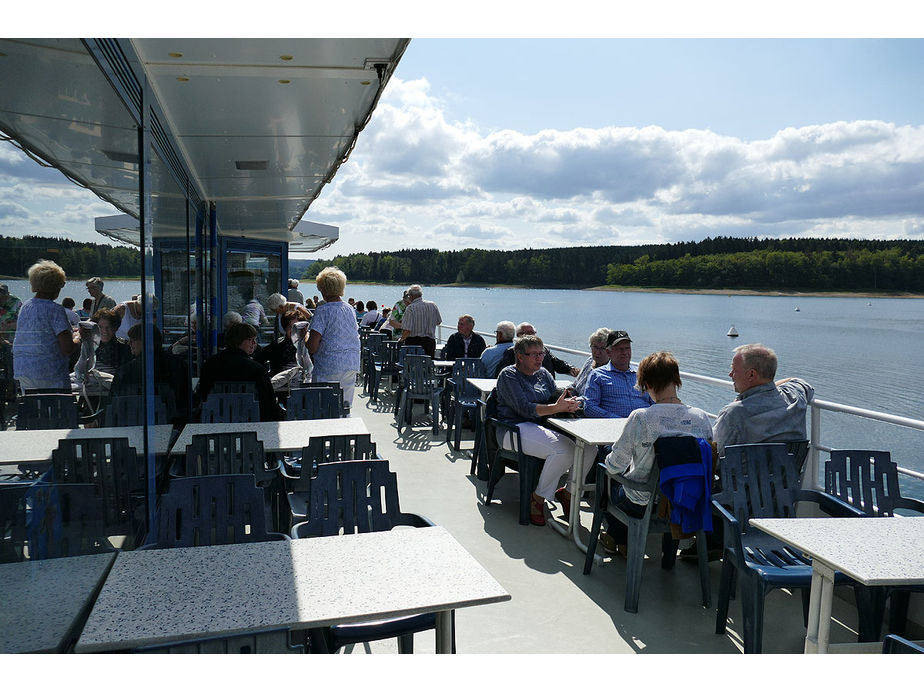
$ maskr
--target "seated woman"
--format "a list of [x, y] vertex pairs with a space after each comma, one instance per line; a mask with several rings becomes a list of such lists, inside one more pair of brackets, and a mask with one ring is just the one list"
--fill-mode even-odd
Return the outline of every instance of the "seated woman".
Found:
[[100, 309], [94, 315], [92, 320], [97, 323], [100, 333], [100, 343], [96, 350], [96, 367], [99, 371], [112, 374], [116, 373], [118, 369], [132, 358], [131, 350], [128, 341], [116, 336], [121, 323], [121, 318], [114, 309]]
[[367, 312], [363, 301], [358, 301], [354, 304], [354, 308], [356, 312], [356, 317], [358, 322], [361, 322]]
[[262, 365], [269, 364], [269, 373], [270, 377], [297, 365], [296, 347], [292, 340], [292, 326], [299, 321], [298, 312], [289, 310], [282, 317], [282, 325], [285, 333], [275, 341], [264, 347], [258, 347], [253, 354], [253, 360]]
[[574, 381], [573, 386], [574, 391], [577, 396], [583, 396], [589, 376], [593, 369], [603, 366], [610, 360], [606, 350], [607, 340], [610, 334], [611, 330], [601, 327], [589, 336], [589, 345], [591, 349], [591, 356], [586, 360]]
[[[655, 402], [651, 407], [633, 410], [628, 417], [623, 432], [605, 461], [607, 471], [612, 474], [621, 474], [634, 481], [645, 482], [649, 480], [655, 460], [654, 442], [662, 436], [691, 436], [711, 441], [713, 433], [710, 420], [704, 411], [682, 403], [677, 394], [677, 388], [682, 385], [678, 363], [670, 352], [655, 352], [644, 358], [639, 365], [637, 373], [637, 389], [648, 392]], [[611, 501], [632, 517], [642, 517], [650, 498], [647, 492], [626, 488], [618, 484], [612, 484]], [[601, 534], [600, 541], [606, 551], [626, 555], [627, 527], [612, 516], [607, 515], [607, 531]]]
[[[535, 335], [524, 335], [514, 345], [515, 364], [504, 368], [499, 373], [497, 383], [498, 419], [517, 425], [520, 432], [523, 453], [545, 460], [536, 489], [531, 498], [530, 511], [530, 524], [545, 525], [545, 501], [554, 499], [561, 502], [565, 514], [569, 514], [571, 498], [570, 492], [564, 487], [558, 488], [559, 479], [571, 466], [574, 460], [575, 443], [563, 434], [541, 425], [541, 417], [577, 411], [579, 404], [577, 400], [567, 396], [567, 390], [555, 399], [556, 388], [553, 376], [541, 366], [545, 351], [543, 341]], [[593, 464], [596, 454], [595, 446], [586, 446], [584, 453], [583, 465], [585, 470]], [[509, 436], [498, 433], [498, 445], [509, 450], [514, 448]]]
[[382, 315], [378, 309], [377, 304], [374, 300], [371, 300], [366, 303], [366, 311], [360, 321], [360, 326], [368, 326], [374, 329], [379, 323], [381, 321]]

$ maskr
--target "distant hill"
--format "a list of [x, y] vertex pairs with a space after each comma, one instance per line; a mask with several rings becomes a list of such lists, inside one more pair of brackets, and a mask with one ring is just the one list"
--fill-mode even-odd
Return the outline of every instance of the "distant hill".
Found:
[[288, 262], [289, 270], [289, 277], [300, 279], [304, 277], [306, 272], [310, 266], [314, 264], [318, 260], [308, 259], [294, 259], [290, 258]]

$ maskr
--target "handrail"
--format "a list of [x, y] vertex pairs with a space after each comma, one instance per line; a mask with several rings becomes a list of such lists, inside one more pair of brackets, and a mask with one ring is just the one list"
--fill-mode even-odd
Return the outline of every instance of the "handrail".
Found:
[[[905, 428], [924, 431], [924, 420], [914, 419], [814, 398], [809, 404], [810, 416], [809, 455], [807, 459], [804, 478], [812, 480], [813, 485], [817, 484], [819, 465], [819, 451], [830, 452], [833, 448], [820, 443], [821, 427], [821, 410], [852, 415], [867, 419], [888, 423]], [[682, 371], [681, 376], [685, 379], [733, 390], [733, 383], [729, 380]], [[587, 357], [592, 354], [583, 350], [545, 344], [551, 350]], [[924, 473], [898, 466], [898, 473], [924, 481]], [[442, 328], [455, 332], [455, 326], [440, 324], [437, 329], [437, 338], [442, 341]], [[475, 331], [480, 335], [490, 338], [495, 337], [493, 333]], [[715, 418], [715, 414], [706, 412], [711, 418]], [[632, 362], [636, 367], [638, 362]]]

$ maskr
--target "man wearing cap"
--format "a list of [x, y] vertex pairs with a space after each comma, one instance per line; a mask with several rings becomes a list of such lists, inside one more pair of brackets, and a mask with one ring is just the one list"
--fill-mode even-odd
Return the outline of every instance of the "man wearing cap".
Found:
[[806, 417], [807, 405], [814, 397], [814, 388], [806, 382], [797, 378], [789, 378], [773, 381], [777, 368], [777, 357], [773, 350], [761, 344], [747, 344], [735, 348], [729, 375], [738, 394], [735, 400], [723, 407], [713, 424], [714, 440], [719, 456], [723, 455], [725, 446], [737, 444], [767, 442], [792, 442], [806, 439]]
[[653, 402], [650, 396], [636, 388], [636, 372], [631, 366], [631, 340], [627, 332], [620, 330], [615, 330], [608, 336], [606, 350], [610, 362], [593, 370], [588, 379], [584, 394], [584, 413], [586, 417], [599, 418], [625, 418], [634, 410], [651, 406]]
[[16, 330], [19, 311], [22, 304], [21, 300], [17, 297], [11, 295], [7, 284], [0, 284], [0, 344], [11, 344]]
[[99, 310], [104, 308], [115, 309], [116, 303], [113, 297], [103, 294], [104, 281], [99, 277], [93, 277], [86, 282], [86, 287], [88, 292], [93, 299], [93, 304], [90, 312], [92, 316]]

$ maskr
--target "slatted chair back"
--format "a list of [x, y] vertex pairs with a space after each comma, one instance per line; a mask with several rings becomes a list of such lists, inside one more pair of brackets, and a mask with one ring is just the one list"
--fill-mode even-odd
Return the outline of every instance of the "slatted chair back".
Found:
[[212, 386], [209, 395], [213, 393], [224, 394], [252, 394], [256, 399], [257, 393], [256, 383], [249, 381], [216, 381]]
[[311, 487], [308, 514], [304, 522], [299, 524], [298, 537], [316, 537], [390, 530], [397, 525], [425, 526], [429, 523], [416, 515], [400, 512], [396, 475], [389, 470], [388, 461], [383, 459], [369, 459], [327, 463], [319, 466]]
[[[179, 414], [177, 407], [176, 395], [173, 389], [166, 383], [155, 383], [155, 401], [160, 401], [163, 405], [165, 409], [166, 419], [162, 422], [157, 419], [159, 415], [157, 409], [155, 411], [155, 423], [171, 423]], [[143, 387], [139, 384], [124, 384], [119, 386], [117, 395], [112, 396], [111, 400], [115, 400], [118, 397], [130, 397], [140, 401], [144, 396]], [[187, 405], [183, 403], [183, 408]]]
[[51, 481], [56, 484], [92, 484], [103, 503], [105, 525], [109, 534], [124, 534], [133, 536], [138, 529], [138, 520], [143, 521], [147, 485], [144, 461], [127, 438], [109, 438], [61, 439], [52, 454], [52, 472]]
[[[138, 426], [145, 423], [144, 399], [140, 396], [120, 395], [122, 396], [112, 396], [104, 411], [104, 426], [111, 427]], [[155, 396], [154, 404], [155, 408], [154, 412], [155, 424], [170, 424], [165, 401], [161, 396]]]
[[19, 405], [16, 423], [17, 430], [43, 430], [73, 428], [77, 428], [79, 424], [79, 413], [76, 400], [72, 394], [53, 394], [49, 393], [35, 394], [26, 393]]
[[428, 356], [423, 354], [411, 354], [406, 357], [404, 367], [405, 389], [409, 395], [429, 398], [434, 390], [442, 390], [441, 385], [436, 377], [432, 359]]
[[730, 445], [725, 448], [725, 455], [720, 462], [721, 492], [715, 495], [715, 499], [730, 510], [739, 523], [744, 534], [749, 533], [748, 518], [783, 518], [795, 516], [795, 505], [800, 486], [799, 473], [794, 455], [790, 454], [785, 443]]
[[467, 378], [488, 378], [484, 362], [479, 358], [460, 358], [455, 360], [452, 370], [451, 378], [453, 382], [453, 397], [457, 400], [467, 400], [473, 402], [477, 401], [481, 394], [479, 390], [467, 382]]
[[282, 628], [221, 636], [191, 639], [142, 647], [132, 650], [132, 653], [143, 654], [295, 654], [304, 653], [305, 649], [303, 645], [291, 645], [290, 640], [290, 631], [286, 628]]
[[897, 468], [888, 451], [860, 450], [832, 450], [830, 459], [825, 463], [825, 491], [859, 509], [867, 516], [893, 516], [896, 501], [901, 498]]
[[27, 538], [27, 523], [30, 518], [30, 512], [32, 504], [29, 496], [35, 492], [31, 490], [35, 483], [28, 482], [24, 483], [6, 483], [0, 484], [0, 564], [18, 562], [28, 559]]
[[307, 446], [302, 449], [300, 474], [298, 478], [292, 479], [290, 486], [294, 492], [303, 493], [309, 490], [312, 480], [316, 476], [319, 465], [337, 461], [369, 459], [377, 456], [376, 445], [372, 440], [370, 434], [319, 436], [310, 438]]
[[287, 420], [302, 420], [332, 418], [340, 418], [343, 414], [343, 394], [340, 388], [325, 387], [321, 388], [299, 388], [291, 391], [286, 404], [286, 414]]
[[115, 551], [108, 539], [113, 527], [105, 520], [104, 498], [99, 495], [94, 484], [62, 484], [39, 482], [33, 487], [32, 518], [28, 530], [30, 551], [32, 560], [83, 555]]
[[255, 431], [198, 434], [192, 436], [192, 442], [186, 446], [185, 457], [171, 468], [171, 476], [191, 477], [242, 474], [251, 474], [258, 485], [263, 486], [273, 481], [276, 477], [276, 469], [267, 469], [263, 443], [258, 438]]
[[260, 412], [258, 400], [252, 395], [245, 393], [219, 393], [212, 392], [208, 398], [202, 404], [200, 416], [201, 423], [229, 423], [256, 422], [260, 421]]
[[422, 355], [426, 353], [421, 345], [407, 345], [403, 344], [399, 346], [399, 354], [398, 361], [399, 365], [404, 366], [406, 357], [409, 355]]
[[254, 477], [248, 474], [171, 478], [166, 492], [160, 496], [157, 517], [156, 548], [167, 548], [204, 546], [265, 541], [276, 537], [267, 532], [266, 524], [264, 492], [254, 484]]

